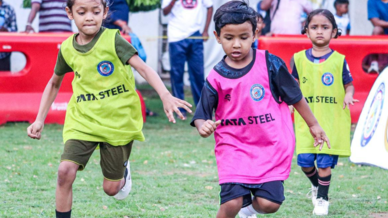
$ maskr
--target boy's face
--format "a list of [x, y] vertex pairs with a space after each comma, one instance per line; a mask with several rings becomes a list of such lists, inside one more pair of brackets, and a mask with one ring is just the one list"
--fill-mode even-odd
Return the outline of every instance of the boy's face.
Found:
[[214, 33], [217, 40], [222, 46], [226, 54], [232, 61], [237, 62], [243, 61], [248, 55], [251, 49], [251, 46], [255, 39], [255, 36], [252, 30], [252, 24], [248, 21], [241, 24], [229, 24], [224, 26], [221, 30], [219, 36], [215, 30]]
[[261, 33], [264, 28], [265, 28], [265, 24], [263, 20], [264, 19], [262, 19], [259, 17], [257, 17], [256, 21], [257, 19], [257, 29], [258, 33]]
[[336, 5], [336, 8], [337, 12], [338, 12], [342, 14], [344, 14], [348, 13], [348, 4], [346, 3], [339, 3]]
[[89, 35], [93, 35], [97, 33], [102, 25], [103, 19], [105, 19], [109, 8], [105, 8], [101, 3], [101, 0], [76, 0], [73, 5], [71, 9], [66, 7], [66, 9], [69, 19], [74, 20], [80, 34]]

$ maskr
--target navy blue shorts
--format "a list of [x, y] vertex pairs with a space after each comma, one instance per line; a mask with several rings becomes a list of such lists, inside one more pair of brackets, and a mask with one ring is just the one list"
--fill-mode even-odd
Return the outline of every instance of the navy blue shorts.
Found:
[[283, 181], [273, 181], [269, 182], [260, 184], [249, 184], [233, 183], [229, 183], [221, 184], [220, 199], [220, 204], [226, 203], [228, 201], [241, 197], [243, 197], [243, 203], [242, 208], [252, 204], [252, 199], [251, 194], [256, 197], [260, 197], [281, 205], [284, 200], [285, 200], [284, 193]]
[[330, 167], [334, 169], [337, 164], [339, 155], [320, 154], [302, 153], [304, 154], [299, 154], [297, 158], [297, 164], [302, 167], [312, 167], [316, 165], [314, 163], [316, 159], [318, 169], [319, 168], [325, 168]]

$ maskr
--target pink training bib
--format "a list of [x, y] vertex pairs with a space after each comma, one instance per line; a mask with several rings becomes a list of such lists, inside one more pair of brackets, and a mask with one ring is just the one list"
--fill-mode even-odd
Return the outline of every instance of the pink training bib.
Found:
[[214, 134], [216, 143], [215, 150], [220, 184], [231, 182], [253, 184], [257, 184], [272, 181], [286, 180], [289, 175], [295, 144], [295, 138], [290, 113], [286, 103], [277, 103], [272, 95], [266, 62], [266, 52], [261, 50], [256, 50], [256, 58], [253, 66], [249, 72], [241, 77], [237, 78], [229, 78], [225, 77], [214, 70], [212, 70], [207, 79], [212, 86], [217, 91], [219, 100], [215, 114], [216, 120], [222, 120], [221, 124], [217, 128]]

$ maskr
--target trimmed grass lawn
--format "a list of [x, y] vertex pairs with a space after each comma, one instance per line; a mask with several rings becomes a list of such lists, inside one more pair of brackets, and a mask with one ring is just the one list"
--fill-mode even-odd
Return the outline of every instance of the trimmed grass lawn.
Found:
[[[99, 164], [99, 152], [94, 153], [84, 171], [79, 172], [73, 187], [73, 217], [215, 217], [219, 206], [219, 189], [214, 151], [214, 140], [212, 136], [206, 139], [200, 137], [195, 129], [189, 126], [191, 114], [185, 122], [180, 120], [175, 124], [169, 123], [163, 112], [160, 100], [152, 92], [145, 95], [147, 107], [158, 113], [158, 117], [148, 117], [144, 129], [146, 142], [135, 142], [130, 159], [133, 182], [132, 192], [126, 200], [118, 201], [106, 195], [101, 188], [103, 178]], [[9, 123], [0, 127], [0, 200], [0, 217], [55, 217], [55, 193], [57, 168], [63, 147], [61, 125], [46, 125], [40, 141], [29, 139], [26, 134], [27, 123]], [[375, 167], [354, 165], [345, 158], [341, 158], [337, 167], [333, 171], [330, 189], [330, 217], [388, 217], [388, 171]], [[290, 177], [285, 183], [285, 192], [286, 200], [277, 213], [267, 216], [274, 217], [310, 217], [313, 209], [311, 199], [306, 197], [310, 184], [297, 165], [295, 156]]]

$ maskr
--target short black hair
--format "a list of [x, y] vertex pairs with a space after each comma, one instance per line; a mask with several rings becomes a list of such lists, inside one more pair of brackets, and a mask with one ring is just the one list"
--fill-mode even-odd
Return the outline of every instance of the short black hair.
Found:
[[301, 33], [304, 34], [305, 34], [309, 24], [314, 16], [318, 15], [322, 15], [326, 17], [331, 23], [333, 27], [333, 29], [337, 29], [337, 32], [334, 38], [339, 38], [337, 37], [341, 36], [341, 31], [338, 27], [333, 14], [328, 10], [326, 9], [317, 9], [313, 11], [308, 15], [308, 16], [304, 26]]
[[335, 0], [334, 4], [334, 8], [335, 8], [337, 4], [349, 4], [349, 0]]
[[258, 18], [264, 21], [264, 17], [262, 16], [263, 15], [258, 12], [256, 12], [256, 18]]
[[221, 30], [225, 25], [232, 24], [240, 24], [244, 23], [248, 20], [252, 25], [252, 29], [253, 33], [255, 33], [257, 25], [257, 23], [256, 19], [257, 13], [253, 8], [249, 7], [247, 3], [243, 1], [238, 0], [234, 0], [226, 3], [219, 7], [214, 15], [215, 29], [218, 35], [220, 35]]

